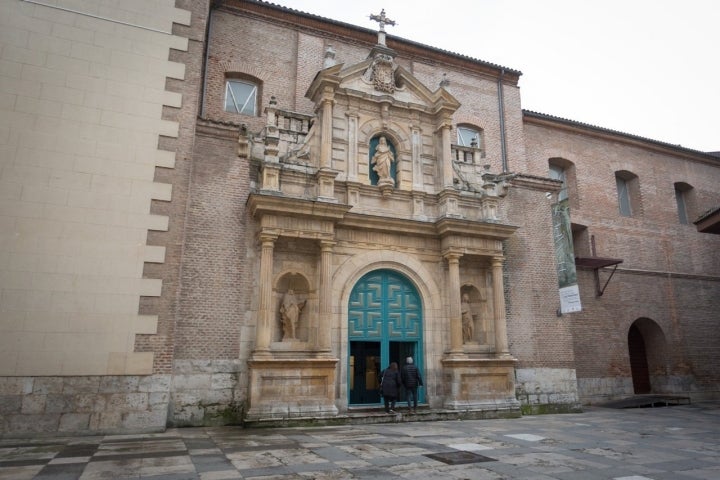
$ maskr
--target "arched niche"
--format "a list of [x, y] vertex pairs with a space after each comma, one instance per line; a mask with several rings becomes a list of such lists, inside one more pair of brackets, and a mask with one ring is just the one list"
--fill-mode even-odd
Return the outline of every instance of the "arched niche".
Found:
[[[273, 337], [274, 341], [291, 342], [295, 341], [304, 342], [309, 342], [309, 310], [308, 301], [311, 296], [310, 284], [308, 280], [301, 272], [286, 272], [279, 277], [275, 287], [276, 301], [276, 320]], [[290, 306], [293, 302], [297, 312], [292, 312]], [[288, 325], [288, 322], [294, 322], [294, 326]]]

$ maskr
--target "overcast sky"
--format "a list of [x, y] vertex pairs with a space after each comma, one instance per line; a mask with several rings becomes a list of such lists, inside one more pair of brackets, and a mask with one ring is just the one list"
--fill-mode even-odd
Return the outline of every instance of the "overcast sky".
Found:
[[461, 54], [523, 72], [520, 81], [523, 108], [702, 151], [720, 151], [720, 3], [716, 0], [366, 0], [273, 0], [276, 4], [367, 28], [377, 29], [377, 24], [368, 18], [370, 14], [378, 14], [384, 8], [388, 17], [398, 25], [385, 27], [388, 34]]

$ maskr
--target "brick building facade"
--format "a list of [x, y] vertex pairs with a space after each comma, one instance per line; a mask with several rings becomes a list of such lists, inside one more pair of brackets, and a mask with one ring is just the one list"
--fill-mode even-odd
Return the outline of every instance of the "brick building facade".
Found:
[[[680, 395], [697, 399], [718, 397], [720, 241], [712, 214], [720, 203], [720, 161], [717, 156], [521, 109], [518, 71], [386, 35], [382, 16], [376, 32], [257, 1], [169, 1], [157, 2], [158, 25], [135, 23], [128, 10], [98, 12], [90, 1], [85, 12], [13, 1], [3, 6], [19, 34], [3, 50], [7, 99], [2, 118], [44, 129], [48, 144], [33, 145], [16, 126], [6, 127], [2, 188], [7, 209], [2, 258], [2, 360], [0, 425], [4, 434], [156, 430], [173, 426], [313, 418], [331, 419], [382, 404], [376, 389], [379, 370], [412, 355], [426, 378], [420, 399], [423, 409], [486, 417], [548, 411], [573, 411], [586, 404], [645, 393]], [[558, 205], [568, 206], [572, 266], [558, 256]], [[562, 313], [559, 285], [569, 271], [582, 305], [580, 311]], [[57, 111], [31, 97], [60, 92]], [[68, 244], [60, 253], [47, 246], [58, 237]], [[22, 90], [21, 78], [38, 84], [35, 91]], [[56, 142], [63, 134], [85, 148]], [[143, 268], [126, 269], [129, 254]], [[93, 128], [89, 139], [73, 122]], [[51, 300], [47, 310], [34, 306], [43, 298]], [[66, 350], [49, 347], [51, 341], [66, 342]], [[63, 231], [83, 231], [83, 237], [66, 236]], [[392, 156], [379, 156], [386, 142]]]

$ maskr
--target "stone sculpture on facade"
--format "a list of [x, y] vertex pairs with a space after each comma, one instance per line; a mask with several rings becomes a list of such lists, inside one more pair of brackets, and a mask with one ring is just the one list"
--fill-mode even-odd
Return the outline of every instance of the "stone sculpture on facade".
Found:
[[280, 313], [283, 330], [283, 341], [289, 341], [296, 340], [296, 331], [299, 317], [307, 301], [299, 302], [294, 294], [294, 290], [290, 289], [285, 294], [280, 306]]
[[378, 185], [387, 184], [394, 185], [395, 182], [391, 175], [391, 168], [394, 160], [394, 156], [387, 143], [386, 137], [381, 136], [372, 159], [373, 169], [378, 175], [379, 178]]
[[472, 341], [474, 337], [474, 324], [473, 315], [469, 300], [469, 297], [467, 293], [462, 294], [461, 308], [462, 324], [463, 342], [467, 343]]

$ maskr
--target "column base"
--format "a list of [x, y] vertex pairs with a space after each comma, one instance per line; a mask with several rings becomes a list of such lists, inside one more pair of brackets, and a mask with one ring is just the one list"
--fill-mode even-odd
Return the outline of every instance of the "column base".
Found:
[[335, 378], [338, 358], [272, 358], [270, 359], [253, 359], [248, 362], [250, 369], [250, 389], [249, 408], [245, 416], [248, 421], [305, 417], [334, 417], [339, 413], [335, 403]]
[[509, 356], [505, 358], [457, 358], [450, 356], [442, 360], [443, 367], [451, 382], [449, 394], [444, 403], [444, 408], [451, 410], [468, 410], [491, 411], [501, 410], [511, 412], [520, 411], [520, 404], [515, 395], [515, 376], [514, 371], [517, 360]]

